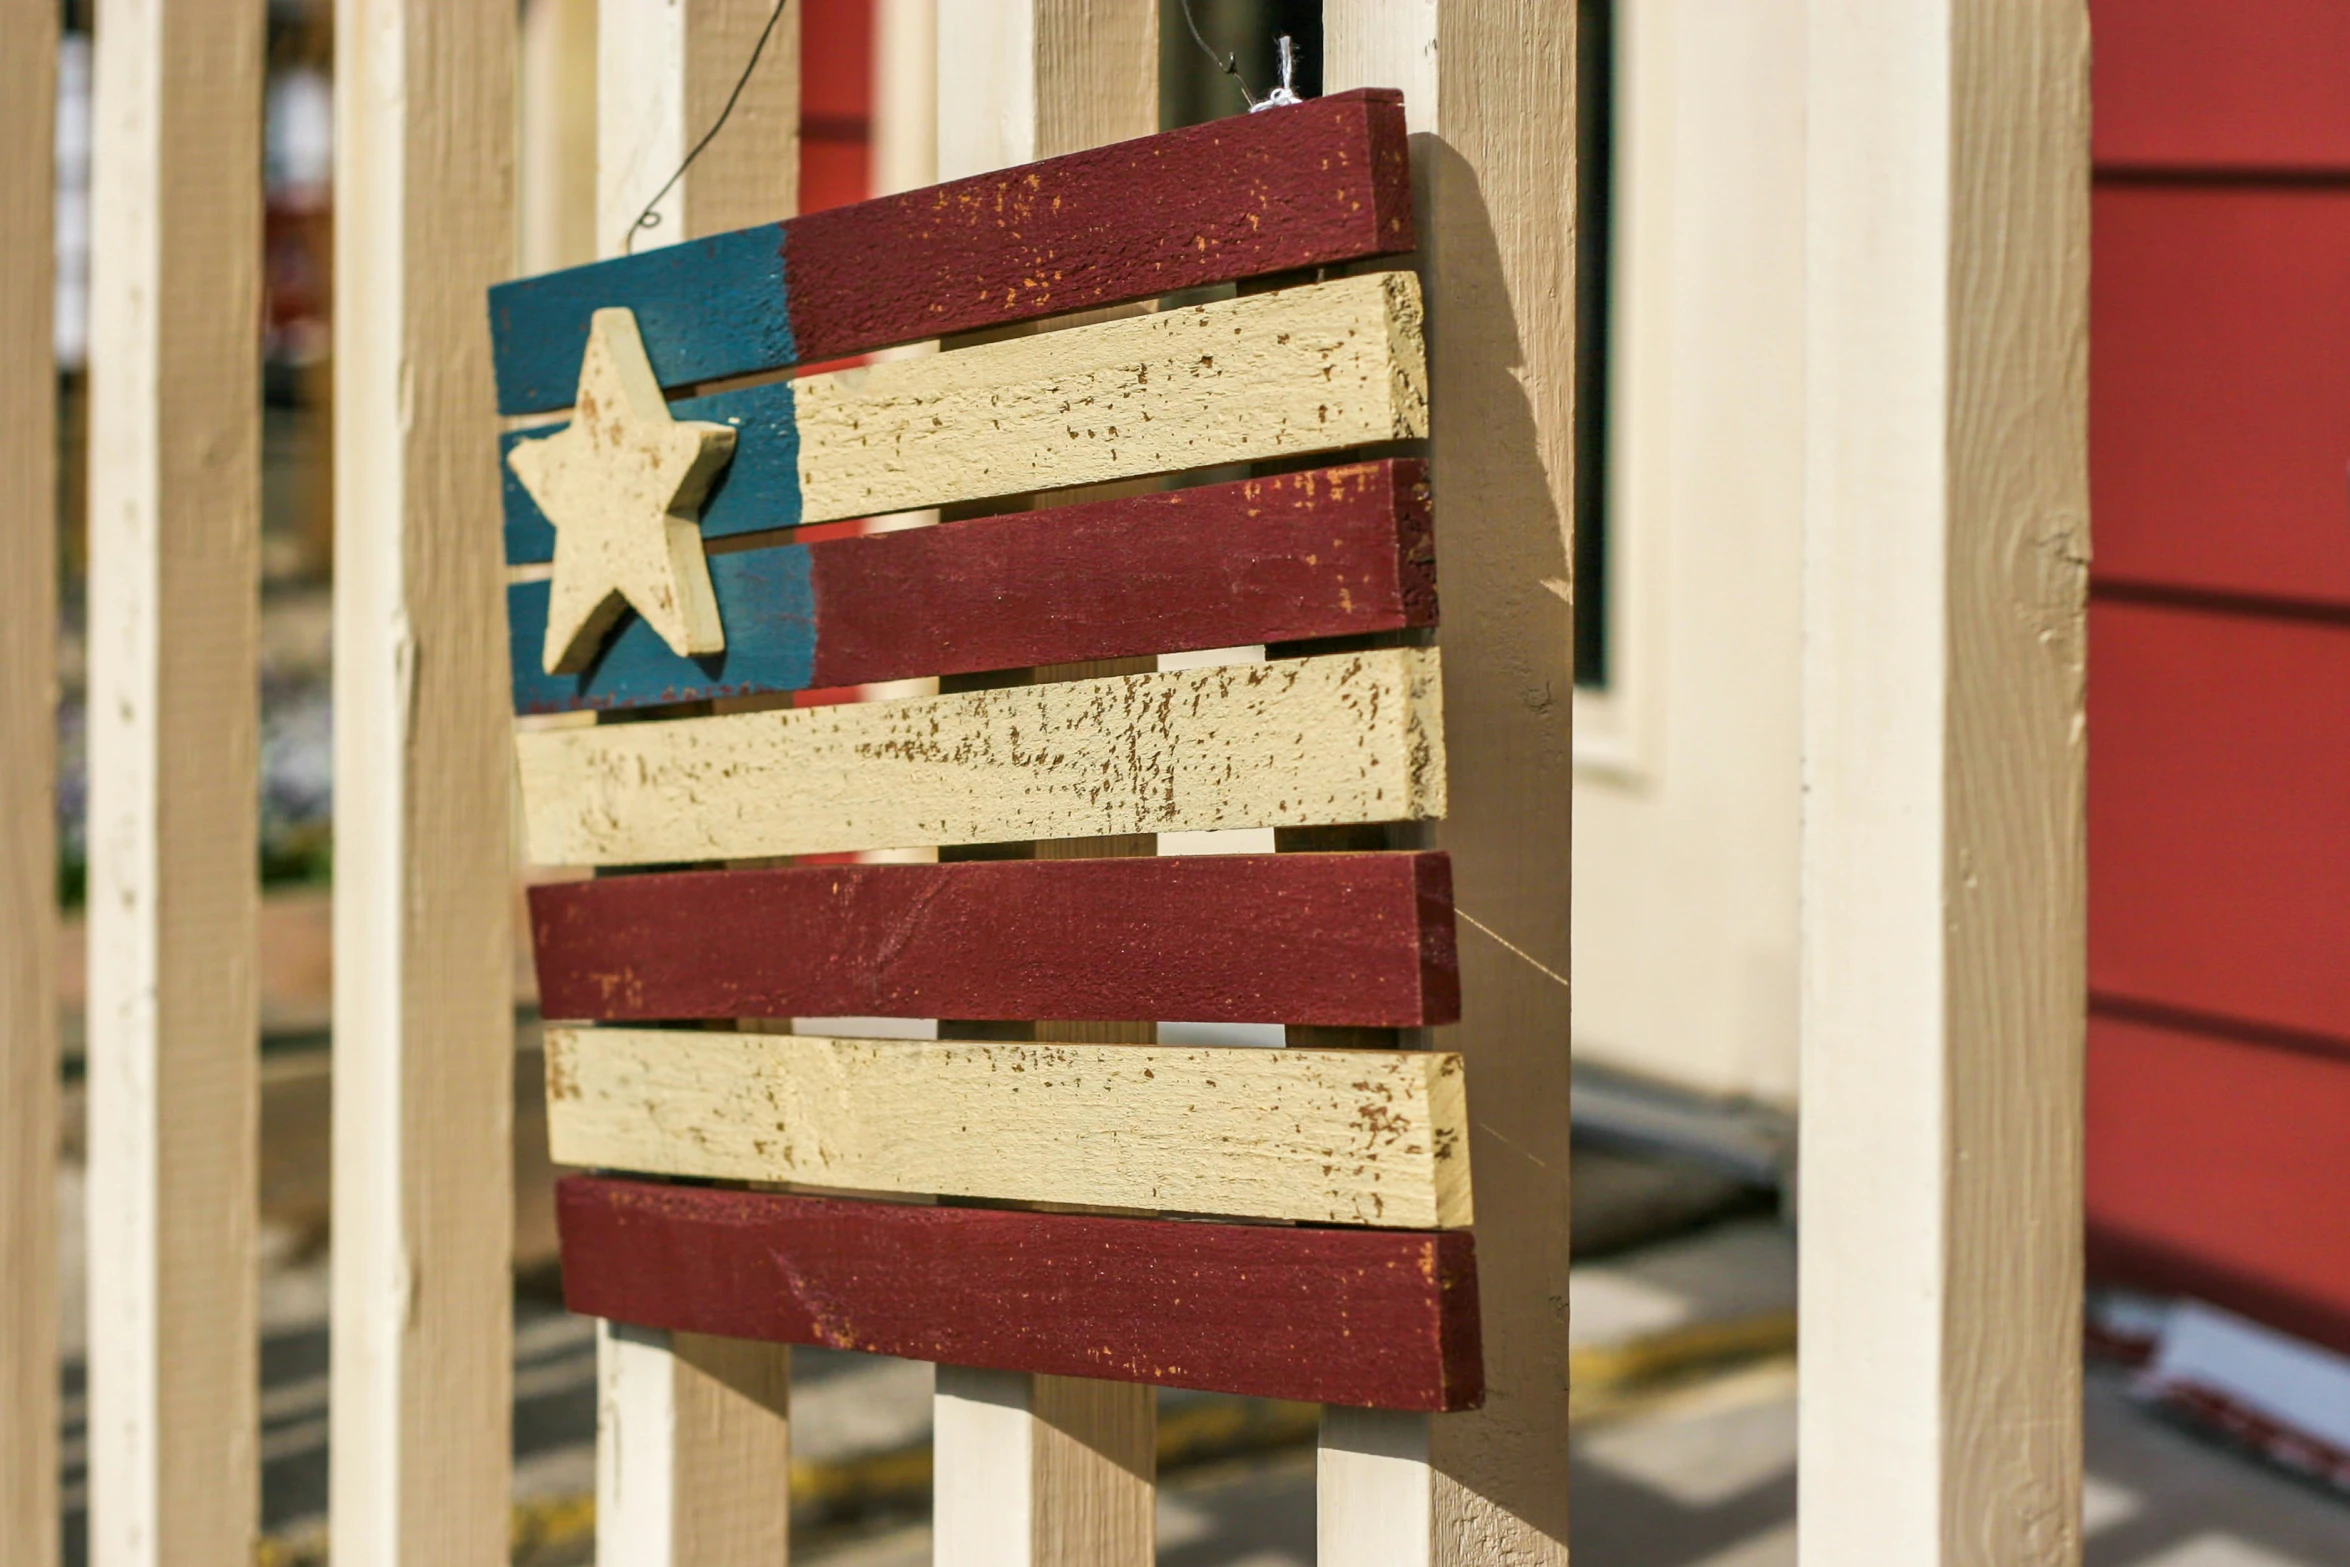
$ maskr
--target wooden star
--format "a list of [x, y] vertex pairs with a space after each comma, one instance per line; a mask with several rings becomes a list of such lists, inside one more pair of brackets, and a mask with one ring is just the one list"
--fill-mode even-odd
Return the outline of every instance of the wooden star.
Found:
[[613, 307], [595, 311], [582, 361], [572, 422], [554, 436], [517, 443], [507, 462], [557, 531], [542, 664], [548, 674], [578, 674], [591, 663], [625, 608], [633, 607], [676, 654], [690, 657], [720, 652], [725, 643], [696, 516], [711, 483], [732, 456], [736, 431], [725, 424], [673, 420], [652, 372], [632, 311]]

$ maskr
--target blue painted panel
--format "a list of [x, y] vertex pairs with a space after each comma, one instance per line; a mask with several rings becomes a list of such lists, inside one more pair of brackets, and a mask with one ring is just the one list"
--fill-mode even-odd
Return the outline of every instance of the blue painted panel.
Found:
[[787, 546], [712, 557], [708, 565], [728, 645], [724, 652], [703, 659], [676, 656], [640, 616], [627, 611], [596, 663], [582, 675], [547, 675], [542, 668], [549, 586], [545, 581], [510, 584], [508, 591], [514, 697], [517, 713], [551, 712], [585, 708], [621, 708], [704, 699], [717, 696], [806, 689], [811, 683], [817, 632], [808, 548]]
[[792, 365], [797, 354], [786, 301], [783, 225], [770, 224], [496, 285], [488, 293], [499, 411], [508, 415], [569, 408], [593, 310], [625, 306], [633, 311], [655, 375], [665, 387]]
[[[705, 500], [700, 523], [705, 538], [720, 538], [799, 525], [802, 513], [799, 477], [799, 447], [792, 383], [784, 381], [673, 402], [670, 406], [674, 418], [728, 423], [737, 429], [735, 452]], [[504, 459], [518, 441], [548, 437], [563, 426], [555, 425], [501, 436], [506, 557], [512, 565], [552, 560], [555, 531]]]

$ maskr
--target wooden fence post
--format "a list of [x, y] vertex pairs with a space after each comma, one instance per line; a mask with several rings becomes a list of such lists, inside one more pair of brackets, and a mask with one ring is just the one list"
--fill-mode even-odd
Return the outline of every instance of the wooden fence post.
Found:
[[58, 1559], [58, 1352], [55, 1178], [58, 1145], [57, 894], [55, 823], [56, 462], [53, 300], [54, 142], [59, 8], [50, 0], [11, 0], [0, 8], [0, 1561], [47, 1567]]
[[[598, 13], [596, 252], [606, 257], [788, 217], [797, 210], [801, 6], [787, 5], [761, 48], [758, 41], [776, 7], [767, 0], [603, 0]], [[598, 1559], [608, 1567], [773, 1567], [789, 1558], [789, 1347], [619, 1327], [599, 1322]], [[655, 206], [656, 225], [632, 230], [639, 215], [713, 125], [739, 80], [744, 88], [725, 126]], [[755, 47], [759, 58], [746, 81], [743, 74]]]
[[1888, 1562], [2057, 1566], [2079, 1560], [2082, 1053], [2084, 1028], [2083, 606], [2086, 583], [2087, 22], [2081, 0], [1939, 0], [1911, 5], [1812, 0], [1809, 15], [1809, 470], [1806, 535], [1801, 1550], [1806, 1567]]
[[[1155, 1389], [1141, 1385], [940, 1366], [934, 1437], [934, 1559], [944, 1567], [1149, 1567], [1155, 1547]], [[1157, 131], [1157, 5], [1150, 0], [955, 0], [938, 14], [938, 179], [951, 180]], [[1139, 845], [1080, 840], [1038, 845], [1039, 857], [1151, 851], [1146, 838]], [[1153, 1038], [1147, 1024], [1085, 1030], [1096, 1040]], [[1153, 665], [1146, 661], [1084, 671], [1100, 675]]]
[[258, 1057], [256, 983], [262, 0], [109, 6], [95, 40], [92, 177], [89, 699], [89, 1438], [91, 1558], [108, 1564], [246, 1561], [258, 1526], [256, 1304]]
[[1431, 838], [1452, 855], [1461, 943], [1462, 1021], [1434, 1038], [1467, 1058], [1488, 1403], [1478, 1413], [1426, 1416], [1331, 1409], [1324, 1419], [1319, 1510], [1321, 1558], [1355, 1564], [1565, 1562], [1567, 1530], [1567, 1343], [1571, 713], [1572, 407], [1574, 368], [1575, 6], [1555, 0], [1331, 0], [1325, 11], [1325, 88], [1401, 88], [1411, 127], [1429, 327], [1433, 467], [1441, 579], [1450, 813]]
[[336, 19], [335, 743], [336, 815], [331, 1546], [338, 1567], [421, 1562], [476, 1567], [507, 1561], [510, 1499], [512, 1006], [509, 700], [493, 396], [483, 291], [511, 271], [516, 6], [509, 0], [338, 0]]

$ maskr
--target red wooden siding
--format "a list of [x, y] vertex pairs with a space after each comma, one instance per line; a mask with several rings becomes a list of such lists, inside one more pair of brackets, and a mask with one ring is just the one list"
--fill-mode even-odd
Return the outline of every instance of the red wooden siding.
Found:
[[2350, 807], [2350, 7], [2339, 0], [2097, 0], [2091, 438], [2095, 554], [2090, 659], [2090, 1065], [2088, 1201], [2092, 1267], [2105, 1278], [2192, 1293], [2345, 1349], [2350, 1342]]
[[[2176, 186], [2133, 182], [2100, 187], [2094, 201], [2092, 437], [2095, 564], [2100, 578], [2350, 605], [2350, 188], [2229, 184]], [[2340, 93], [2350, 105], [2350, 75]]]
[[2103, 1273], [2222, 1302], [2293, 1332], [2350, 1353], [2350, 1203], [2343, 1200], [2350, 1172], [2350, 1060], [2102, 1017], [2091, 1025], [2088, 1097], [2095, 1138], [2088, 1176], [2092, 1268]]
[[2095, 108], [2094, 157], [2101, 172], [2123, 168], [2337, 170], [2350, 162], [2350, 7], [2339, 0], [2096, 0], [2093, 82]]
[[871, 193], [871, 122], [874, 94], [874, 0], [808, 0], [801, 15], [802, 113], [800, 152], [800, 211], [818, 211], [866, 199]]
[[[2103, 995], [2337, 1039], [2350, 1057], [2350, 625], [2107, 602], [2092, 610], [2091, 896], [2093, 990]], [[2350, 1124], [2345, 1125], [2344, 1173], [2350, 1176]]]

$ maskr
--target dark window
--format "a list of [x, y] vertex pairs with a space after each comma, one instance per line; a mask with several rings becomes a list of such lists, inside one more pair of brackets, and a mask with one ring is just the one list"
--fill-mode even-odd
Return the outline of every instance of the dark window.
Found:
[[1577, 686], [1604, 690], [1610, 675], [1608, 626], [1610, 521], [1607, 500], [1609, 430], [1610, 262], [1612, 253], [1613, 85], [1612, 0], [1578, 0], [1578, 115], [1577, 368], [1575, 406], [1574, 663]]
[[[1574, 655], [1577, 686], [1601, 690], [1609, 684], [1609, 519], [1607, 511], [1613, 95], [1613, 0], [1579, 0], [1577, 102], [1579, 168], [1577, 283], [1578, 366], [1575, 405]], [[1161, 0], [1161, 126], [1170, 129], [1246, 111], [1241, 87], [1217, 63], [1232, 57], [1249, 92], [1261, 97], [1278, 81], [1276, 39], [1285, 34], [1294, 42], [1296, 91], [1305, 98], [1321, 92], [1321, 0], [1190, 0], [1190, 14], [1214, 59], [1193, 38], [1182, 0]]]
[[[1322, 21], [1320, 0], [1190, 0], [1190, 14], [1219, 62], [1232, 57], [1249, 93], [1261, 99], [1279, 82], [1275, 40], [1285, 34], [1292, 39], [1295, 55], [1294, 89], [1303, 99], [1321, 94]], [[1203, 52], [1186, 24], [1183, 0], [1160, 0], [1160, 96], [1162, 128], [1171, 129], [1246, 111], [1247, 105], [1238, 84]]]

